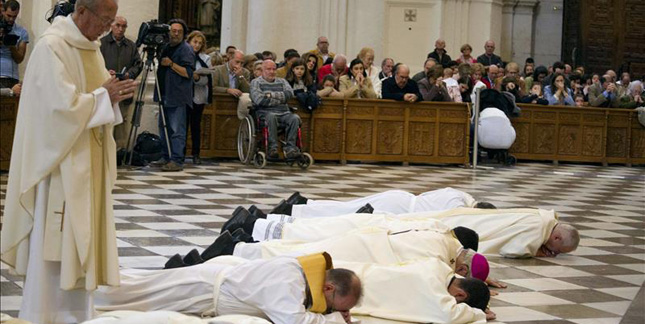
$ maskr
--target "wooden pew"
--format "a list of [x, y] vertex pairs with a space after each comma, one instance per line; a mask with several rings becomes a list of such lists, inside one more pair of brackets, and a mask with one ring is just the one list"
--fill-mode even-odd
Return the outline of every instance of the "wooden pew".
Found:
[[645, 128], [638, 123], [637, 112], [629, 109], [530, 105], [523, 103], [521, 117], [511, 119], [517, 134], [516, 140], [510, 151], [517, 159], [532, 160], [547, 160], [556, 163], [560, 161], [579, 162], [596, 162], [605, 165], [609, 163], [623, 163], [628, 165], [645, 163]]
[[[298, 114], [302, 120], [302, 134], [304, 150], [309, 152], [317, 160], [339, 161], [344, 163], [348, 160], [373, 161], [468, 164], [469, 121], [469, 110], [467, 104], [445, 103], [419, 103], [413, 104], [384, 100], [336, 99], [326, 98], [313, 114], [299, 110]], [[203, 134], [208, 138], [203, 141], [202, 150], [202, 157], [237, 157], [237, 130], [239, 123], [237, 116], [237, 100], [231, 96], [215, 94], [213, 103], [205, 108]], [[289, 105], [297, 106], [295, 101]]]
[[11, 154], [18, 107], [19, 97], [1, 97], [0, 100], [0, 170], [4, 171], [8, 171], [11, 157]]

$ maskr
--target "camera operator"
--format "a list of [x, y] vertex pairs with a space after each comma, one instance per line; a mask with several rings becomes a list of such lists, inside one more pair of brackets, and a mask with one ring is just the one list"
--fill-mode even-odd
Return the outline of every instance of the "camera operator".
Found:
[[[195, 63], [195, 57], [192, 47], [184, 40], [188, 28], [182, 19], [173, 19], [169, 21], [170, 27], [170, 43], [162, 49], [157, 78], [159, 85], [172, 156], [168, 156], [167, 148], [163, 150], [164, 157], [153, 164], [162, 165], [162, 171], [183, 171], [184, 155], [186, 143], [186, 110], [192, 107], [193, 97], [193, 75]], [[160, 134], [163, 145], [167, 146], [162, 121], [161, 113], [159, 119]]]
[[28, 32], [21, 26], [15, 22], [20, 10], [20, 4], [15, 0], [9, 0], [3, 4], [3, 11], [0, 23], [0, 88], [12, 88], [19, 83], [19, 70], [18, 66], [24, 60], [29, 39]]
[[[125, 33], [128, 26], [127, 20], [123, 17], [117, 16], [111, 26], [111, 30], [109, 34], [101, 38], [101, 45], [100, 49], [105, 61], [105, 65], [112, 76], [125, 70], [124, 75], [125, 78], [136, 79], [142, 70], [142, 64], [140, 56], [135, 43], [131, 40], [125, 37]], [[129, 109], [133, 101], [132, 99], [121, 101], [119, 105], [124, 122], [114, 128], [114, 137], [118, 148], [122, 148], [126, 146], [129, 127], [129, 119], [131, 115]]]

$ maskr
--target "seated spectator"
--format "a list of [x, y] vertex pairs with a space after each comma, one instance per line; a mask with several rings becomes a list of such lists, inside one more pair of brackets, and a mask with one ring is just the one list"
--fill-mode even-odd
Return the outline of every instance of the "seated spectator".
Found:
[[616, 72], [610, 69], [611, 70], [607, 70], [605, 74], [610, 76], [610, 82], [616, 84], [617, 80], [617, 76]]
[[533, 84], [528, 95], [524, 96], [521, 100], [522, 103], [527, 103], [544, 105], [548, 105], [550, 103], [544, 97], [541, 83], [538, 82]]
[[521, 86], [519, 85], [519, 81], [516, 77], [510, 76], [506, 76], [501, 80], [500, 85], [500, 90], [503, 91], [511, 93], [515, 98], [515, 103], [520, 103], [523, 97], [524, 97], [520, 92]]
[[336, 89], [336, 85], [335, 81], [336, 81], [333, 75], [326, 75], [320, 84], [317, 94], [320, 97], [344, 98], [344, 95]]
[[585, 68], [583, 66], [579, 66], [575, 69], [575, 73], [576, 72], [579, 74], [584, 76], [585, 74]]
[[316, 55], [311, 53], [305, 53], [302, 57], [302, 58], [306, 63], [307, 73], [308, 73], [312, 76], [312, 80], [316, 85], [317, 83], [317, 75], [318, 59]]
[[[560, 74], [564, 75], [565, 67], [564, 63], [558, 61], [554, 63], [552, 67], [553, 71], [553, 72], [549, 74], [546, 78], [543, 79], [542, 84], [545, 89], [545, 94], [546, 92], [546, 86], [552, 84], [552, 79], [556, 73], [560, 73]], [[567, 87], [571, 86], [568, 79], [565, 74], [565, 82], [567, 85]]]
[[243, 59], [244, 63], [243, 62], [243, 67], [249, 71], [253, 71], [253, 67], [256, 61], [258, 60], [256, 56], [254, 55], [245, 55]]
[[535, 66], [535, 64], [533, 58], [530, 57], [525, 60], [524, 70], [521, 76], [524, 78], [531, 76], [534, 70]]
[[472, 94], [473, 89], [473, 85], [471, 79], [469, 75], [465, 75], [460, 77], [457, 81], [458, 82], [461, 96], [463, 102], [472, 102], [471, 96]]
[[347, 60], [345, 56], [341, 54], [337, 54], [334, 58], [331, 64], [323, 65], [318, 71], [318, 81], [321, 82], [323, 78], [327, 75], [333, 75], [336, 80], [337, 84], [339, 79], [342, 75], [346, 75], [348, 72], [347, 64]]
[[565, 64], [564, 73], [565, 76], [568, 77], [570, 76], [573, 70], [571, 65], [567, 64]]
[[452, 102], [463, 102], [461, 95], [459, 84], [455, 78], [455, 75], [458, 75], [457, 69], [448, 68], [444, 68], [443, 77], [442, 81], [445, 85]]
[[306, 61], [300, 58], [292, 62], [290, 69], [287, 74], [286, 79], [292, 88], [295, 96], [301, 107], [306, 109], [310, 112], [317, 108], [320, 100], [316, 94], [316, 86], [311, 75], [307, 72]]
[[592, 79], [591, 77], [592, 83], [593, 84], [599, 84], [600, 82], [600, 75], [596, 73], [592, 74]]
[[323, 66], [331, 63], [335, 57], [334, 53], [329, 51], [329, 42], [326, 36], [320, 36], [317, 40], [316, 48], [308, 52], [309, 53], [314, 54], [317, 58], [318, 65], [317, 66], [317, 71]]
[[410, 79], [409, 76], [410, 71], [408, 66], [404, 64], [397, 64], [394, 68], [394, 78], [389, 78], [384, 80], [382, 86], [382, 93], [383, 99], [391, 99], [399, 101], [415, 102], [423, 100], [418, 87], [415, 81]]
[[470, 65], [477, 63], [477, 61], [475, 58], [471, 56], [472, 51], [472, 47], [468, 44], [465, 44], [461, 46], [460, 50], [462, 54], [460, 56], [456, 61], [459, 63], [463, 63], [472, 64]]
[[632, 108], [645, 107], [645, 103], [644, 101], [645, 97], [645, 93], [643, 93], [643, 83], [640, 81], [634, 81], [630, 86], [624, 96], [620, 98], [619, 108]]
[[583, 94], [583, 87], [581, 83], [583, 77], [576, 72], [575, 72], [569, 75], [570, 87], [573, 93], [574, 97], [578, 94]]
[[485, 84], [488, 89], [495, 89], [495, 81], [497, 78], [499, 74], [499, 67], [496, 65], [490, 65], [489, 67], [488, 65], [486, 76], [482, 78], [482, 82]]
[[289, 49], [284, 52], [284, 60], [280, 65], [280, 66], [276, 71], [276, 77], [281, 78], [285, 78], [290, 68], [292, 63], [297, 59], [301, 58], [300, 57], [299, 53], [294, 49]]
[[264, 58], [263, 54], [261, 52], [257, 52], [253, 54], [256, 56], [256, 60], [258, 60], [262, 61]]
[[205, 51], [205, 54], [209, 55], [210, 57], [211, 66], [213, 67], [221, 65], [225, 62], [221, 54], [215, 47], [211, 47]]
[[267, 50], [262, 52], [263, 58], [263, 60], [271, 60], [275, 62], [277, 59], [277, 55], [273, 52]]
[[495, 46], [495, 42], [491, 40], [489, 40], [485, 42], [485, 53], [481, 55], [477, 58], [477, 62], [481, 63], [482, 64], [486, 67], [493, 65], [496, 65], [500, 66], [502, 65], [502, 61], [500, 57], [494, 54]]
[[443, 69], [439, 64], [430, 68], [427, 74], [427, 77], [422, 80], [418, 82], [418, 87], [424, 101], [448, 102], [452, 101], [443, 81]]
[[471, 80], [472, 88], [470, 102], [476, 102], [476, 95], [477, 89], [483, 88], [487, 88], [486, 84], [482, 80], [483, 75], [484, 77], [485, 71], [485, 67], [480, 63], [473, 63], [471, 71]]
[[424, 63], [424, 67], [423, 71], [421, 71], [415, 74], [412, 78], [413, 81], [418, 82], [421, 80], [425, 79], [430, 68], [431, 68], [436, 65], [437, 65], [437, 61], [433, 58], [427, 58]]
[[[537, 82], [543, 85], [543, 81], [546, 77], [548, 73], [547, 68], [541, 65], [541, 66], [536, 67], [532, 75], [527, 77], [524, 79], [525, 85], [525, 93], [529, 93], [531, 89], [533, 84]], [[544, 86], [542, 86], [543, 90]]]
[[550, 105], [564, 105], [575, 106], [575, 102], [573, 100], [573, 94], [571, 90], [567, 85], [565, 81], [566, 79], [563, 73], [558, 72], [553, 74], [552, 80], [551, 84], [544, 88], [545, 97], [546, 97]]
[[498, 77], [496, 81], [496, 89], [501, 90], [502, 83], [503, 79], [509, 77], [514, 79], [513, 83], [519, 87], [514, 90], [518, 93], [514, 93], [516, 96], [517, 102], [526, 95], [524, 90], [525, 86], [524, 81], [521, 80], [520, 77], [519, 65], [514, 62], [510, 62], [506, 65], [505, 74], [502, 75], [498, 73]]
[[376, 99], [377, 97], [370, 79], [365, 72], [363, 63], [358, 57], [350, 62], [349, 74], [340, 77], [339, 82], [339, 89], [345, 98], [365, 98]]
[[370, 80], [372, 84], [374, 91], [379, 99], [381, 96], [381, 82], [379, 76], [379, 68], [373, 65], [375, 55], [373, 48], [365, 47], [361, 49], [357, 57], [363, 62], [366, 75]]
[[22, 85], [21, 83], [17, 83], [10, 88], [0, 88], [0, 96], [9, 97], [19, 97], [21, 92]]
[[226, 48], [225, 53], [225, 54], [223, 57], [225, 62], [227, 62], [232, 58], [234, 54], [237, 49], [235, 46], [230, 45]]
[[624, 71], [621, 75], [621, 80], [615, 83], [618, 85], [618, 90], [620, 98], [624, 95], [628, 95], [629, 93], [628, 89], [630, 85], [631, 81], [631, 78], [629, 73]]
[[605, 74], [600, 78], [599, 83], [594, 84], [589, 88], [589, 92], [588, 97], [589, 105], [593, 107], [618, 107], [619, 103], [619, 97], [618, 90], [615, 84], [611, 80], [611, 75]]
[[254, 62], [253, 67], [251, 78], [252, 79], [254, 79], [262, 75], [262, 60], [258, 60]]
[[585, 99], [583, 94], [579, 93], [574, 95], [575, 106], [578, 107], [584, 107], [585, 105]]
[[213, 93], [226, 93], [234, 97], [239, 99], [237, 110], [239, 119], [243, 119], [248, 113], [248, 109], [251, 103], [248, 94], [250, 90], [250, 83], [251, 77], [249, 71], [242, 67], [244, 54], [242, 51], [236, 50], [231, 59], [225, 64], [220, 65], [213, 68], [213, 77], [212, 75], [213, 89]]
[[265, 60], [262, 65], [263, 70], [261, 76], [253, 80], [251, 84], [251, 99], [257, 110], [258, 115], [266, 121], [269, 133], [268, 144], [268, 158], [275, 159], [279, 158], [278, 149], [278, 139], [277, 135], [279, 127], [284, 127], [286, 144], [283, 148], [284, 154], [287, 159], [295, 159], [301, 155], [299, 148], [296, 145], [298, 131], [301, 121], [299, 116], [291, 112], [287, 104], [288, 100], [293, 97], [293, 90], [286, 80], [281, 78], [276, 78], [276, 63], [270, 60]]
[[382, 62], [381, 67], [381, 71], [379, 74], [379, 78], [381, 82], [385, 79], [391, 77], [392, 75], [392, 69], [394, 65], [395, 64], [393, 59], [391, 58], [385, 58]]
[[444, 68], [447, 67], [449, 62], [452, 61], [450, 56], [446, 53], [445, 47], [446, 45], [444, 40], [442, 39], [437, 39], [435, 42], [435, 47], [434, 51], [428, 54], [426, 58], [431, 58], [435, 59], [437, 63], [441, 64]]
[[[449, 61], [446, 66], [443, 67], [446, 68], [446, 67], [451, 69], [453, 73], [453, 77], [457, 72], [457, 70], [459, 66], [459, 63], [455, 61]], [[457, 77], [456, 77], [455, 80], [459, 78]]]

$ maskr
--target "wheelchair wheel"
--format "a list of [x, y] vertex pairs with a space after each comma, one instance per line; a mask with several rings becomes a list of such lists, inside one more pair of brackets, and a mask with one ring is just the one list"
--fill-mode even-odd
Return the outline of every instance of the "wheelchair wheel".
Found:
[[307, 169], [312, 165], [314, 164], [314, 160], [312, 156], [308, 153], [302, 153], [302, 155], [300, 159], [298, 159], [298, 165], [302, 170]]
[[241, 162], [245, 164], [250, 164], [252, 161], [253, 155], [255, 151], [255, 126], [253, 120], [251, 116], [248, 116], [242, 120], [238, 129], [237, 144], [238, 156]]
[[265, 152], [260, 151], [256, 153], [255, 154], [253, 158], [253, 163], [255, 167], [259, 168], [263, 168], [266, 166], [267, 162], [266, 156]]

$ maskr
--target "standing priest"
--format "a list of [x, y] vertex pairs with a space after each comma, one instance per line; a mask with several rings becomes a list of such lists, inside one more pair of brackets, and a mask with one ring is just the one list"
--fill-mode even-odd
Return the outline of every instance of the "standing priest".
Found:
[[108, 75], [97, 39], [109, 29], [117, 11], [116, 0], [77, 0], [73, 16], [58, 17], [40, 38], [31, 55], [26, 72], [14, 140], [1, 239], [1, 257], [18, 275], [26, 275], [20, 318], [36, 323], [71, 323], [82, 322], [92, 316], [91, 292], [99, 285], [119, 285], [119, 271], [111, 193], [116, 177], [115, 144], [112, 134], [113, 125], [123, 121], [117, 103], [133, 96], [137, 85], [131, 80], [120, 81]]

